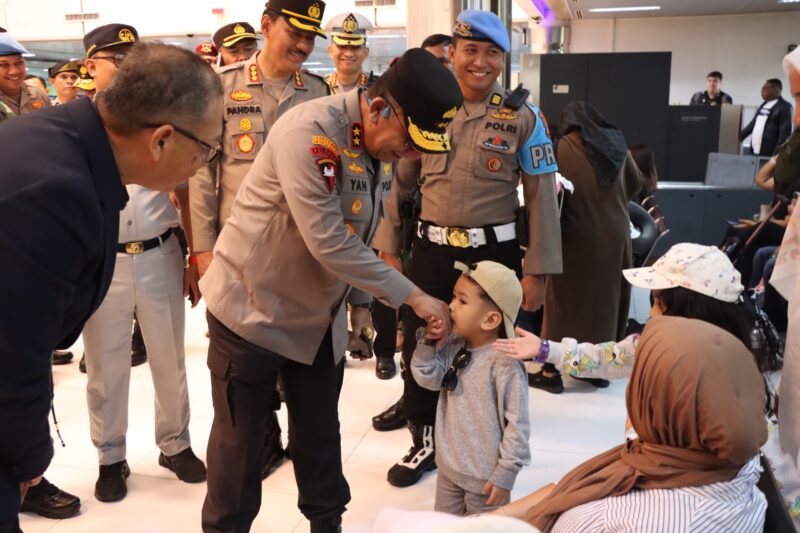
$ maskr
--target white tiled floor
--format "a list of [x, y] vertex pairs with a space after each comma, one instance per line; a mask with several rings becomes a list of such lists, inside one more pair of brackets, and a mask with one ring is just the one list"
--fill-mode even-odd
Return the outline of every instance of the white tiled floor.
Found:
[[[82, 499], [81, 515], [67, 520], [55, 521], [23, 514], [20, 522], [25, 533], [52, 532], [200, 532], [200, 512], [206, 486], [182, 484], [168, 471], [157, 465], [158, 452], [153, 438], [153, 391], [147, 364], [132, 370], [127, 457], [132, 470], [128, 495], [123, 501], [107, 505], [94, 499], [93, 493], [97, 472], [97, 456], [89, 437], [84, 374], [79, 374], [76, 361], [69, 365], [55, 367], [55, 405], [66, 448], [59, 447], [46, 477]], [[400, 376], [385, 382], [374, 377], [374, 361], [348, 362], [340, 404], [344, 468], [353, 498], [344, 517], [345, 532], [369, 532], [378, 513], [385, 506], [422, 510], [432, 510], [436, 474], [427, 476], [418, 485], [400, 490], [385, 481], [386, 470], [406, 451], [411, 442], [406, 429], [381, 434], [372, 430], [369, 419], [401, 396]], [[532, 419], [532, 464], [519, 474], [513, 494], [517, 498], [557, 478], [582, 461], [622, 441], [625, 415], [624, 396], [626, 381], [613, 382], [609, 388], [596, 390], [589, 385], [565, 378], [566, 393], [558, 396], [531, 389], [530, 404]], [[206, 348], [204, 308], [187, 309], [187, 364], [192, 412], [191, 431], [194, 451], [203, 459], [213, 413], [205, 354]], [[291, 463], [286, 462], [263, 483], [262, 508], [251, 529], [256, 532], [307, 532], [309, 525], [296, 508], [297, 494]], [[637, 317], [642, 321], [641, 305], [648, 305], [635, 295]], [[79, 358], [82, 348], [80, 341], [72, 349]], [[279, 414], [285, 429], [285, 408]]]

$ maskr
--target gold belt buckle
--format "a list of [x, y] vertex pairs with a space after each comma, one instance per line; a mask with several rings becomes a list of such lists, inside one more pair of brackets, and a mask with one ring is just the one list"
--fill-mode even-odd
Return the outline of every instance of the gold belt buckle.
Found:
[[448, 244], [455, 247], [464, 248], [470, 247], [470, 243], [469, 234], [467, 230], [459, 228], [447, 228], [446, 233]]
[[144, 252], [144, 247], [141, 241], [135, 242], [127, 242], [125, 245], [125, 249], [126, 253], [131, 254], [140, 254]]

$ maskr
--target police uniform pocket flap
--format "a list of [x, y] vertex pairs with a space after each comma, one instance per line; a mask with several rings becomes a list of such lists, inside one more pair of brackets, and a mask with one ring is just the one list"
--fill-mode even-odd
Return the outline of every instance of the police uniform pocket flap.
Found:
[[[371, 219], [372, 213], [372, 198], [369, 193], [347, 192], [341, 193], [341, 200], [342, 212], [345, 220], [363, 221]], [[344, 179], [349, 181], [349, 177]]]
[[228, 144], [229, 152], [234, 159], [254, 159], [263, 144], [265, 136], [265, 126], [263, 116], [257, 116], [229, 117], [226, 129], [226, 137], [229, 137]]
[[222, 380], [227, 380], [229, 376], [229, 371], [231, 364], [231, 359], [223, 355], [214, 350], [211, 350], [207, 359], [207, 365], [212, 375]]
[[424, 155], [422, 159], [421, 174], [422, 176], [426, 176], [442, 174], [446, 171], [447, 161], [448, 154], [437, 154], [433, 155]]
[[474, 175], [478, 177], [497, 180], [508, 180], [515, 179], [518, 174], [514, 172], [515, 168], [516, 159], [515, 146], [514, 150], [500, 151], [488, 148], [478, 148], [474, 170]]

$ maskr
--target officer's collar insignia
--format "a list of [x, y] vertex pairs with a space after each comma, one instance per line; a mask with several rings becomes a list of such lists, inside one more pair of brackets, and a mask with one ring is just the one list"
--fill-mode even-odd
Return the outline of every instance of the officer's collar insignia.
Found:
[[131, 30], [126, 28], [119, 31], [118, 36], [121, 41], [126, 42], [135, 42], [136, 40], [135, 36]]
[[313, 135], [312, 138], [312, 144], [318, 146], [326, 148], [335, 158], [339, 158], [339, 150], [335, 142], [329, 138], [324, 136], [318, 135]]
[[260, 73], [256, 64], [253, 63], [248, 66], [249, 72], [248, 71], [250, 83], [258, 83], [261, 81], [260, 77]]
[[238, 89], [230, 93], [230, 98], [235, 101], [239, 102], [243, 102], [251, 100], [254, 96], [252, 94], [242, 89]]
[[515, 114], [509, 109], [504, 108], [496, 112], [489, 115], [498, 120], [503, 120], [507, 121], [514, 120], [519, 116]]
[[237, 141], [237, 146], [239, 150], [243, 153], [249, 153], [253, 151], [255, 147], [255, 140], [248, 134], [244, 134], [239, 137]]
[[484, 146], [498, 150], [505, 151], [509, 151], [509, 146], [507, 142], [498, 135], [498, 136], [488, 138], [487, 140], [483, 142]]
[[471, 25], [460, 21], [456, 21], [454, 28], [453, 33], [461, 37], [472, 37]]
[[502, 103], [503, 99], [501, 95], [497, 93], [493, 93], [495, 94], [492, 94], [489, 101], [491, 106], [498, 106]]
[[342, 149], [342, 153], [349, 158], [354, 159], [358, 158], [361, 156], [361, 152], [357, 152], [346, 149]]
[[354, 161], [352, 161], [348, 167], [350, 170], [357, 174], [360, 174], [364, 172], [365, 168], [360, 166]]
[[363, 131], [361, 123], [355, 122], [351, 124], [350, 139], [350, 148], [353, 150], [357, 150], [362, 148], [362, 139]]
[[357, 20], [351, 12], [344, 20], [342, 24], [342, 29], [347, 33], [356, 33], [359, 28]]
[[301, 75], [299, 70], [294, 72], [294, 83], [296, 88], [305, 88]]

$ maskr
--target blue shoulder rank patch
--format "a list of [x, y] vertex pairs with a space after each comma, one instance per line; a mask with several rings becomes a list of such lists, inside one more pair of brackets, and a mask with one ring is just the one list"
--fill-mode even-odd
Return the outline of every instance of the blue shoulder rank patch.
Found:
[[520, 165], [523, 171], [531, 175], [538, 175], [557, 171], [558, 167], [556, 161], [555, 153], [546, 119], [540, 109], [532, 104], [525, 102], [536, 118], [536, 124], [534, 130], [524, 144], [518, 149], [518, 154]]

